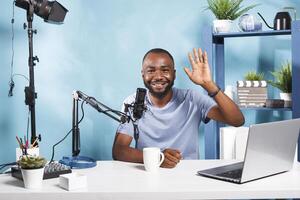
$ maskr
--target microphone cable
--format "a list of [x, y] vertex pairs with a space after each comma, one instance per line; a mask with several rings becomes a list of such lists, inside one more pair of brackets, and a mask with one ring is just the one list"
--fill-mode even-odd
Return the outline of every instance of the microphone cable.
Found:
[[[71, 128], [68, 132], [62, 139], [52, 146], [52, 154], [51, 159], [49, 163], [52, 163], [54, 161], [55, 147], [65, 140], [68, 136], [73, 130], [73, 128]], [[81, 118], [78, 123], [78, 125], [81, 123], [84, 117], [84, 111], [83, 106], [85, 101], [83, 100], [81, 104], [82, 117]]]

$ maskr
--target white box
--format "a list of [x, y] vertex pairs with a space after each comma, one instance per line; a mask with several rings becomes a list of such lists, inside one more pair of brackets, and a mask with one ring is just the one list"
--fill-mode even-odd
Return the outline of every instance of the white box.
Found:
[[243, 160], [244, 158], [245, 151], [247, 142], [249, 128], [247, 127], [234, 127], [228, 126], [230, 127], [224, 127], [220, 128], [220, 159], [236, 159]]
[[86, 188], [87, 186], [87, 179], [86, 175], [84, 175], [76, 173], [71, 173], [69, 174], [64, 174], [59, 176], [59, 183], [60, 187], [61, 187], [69, 191], [72, 190], [83, 188]]

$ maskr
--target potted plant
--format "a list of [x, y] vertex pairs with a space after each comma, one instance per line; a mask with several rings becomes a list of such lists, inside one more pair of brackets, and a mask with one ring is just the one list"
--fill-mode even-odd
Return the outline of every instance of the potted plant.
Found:
[[267, 82], [264, 78], [264, 74], [262, 73], [258, 73], [254, 71], [249, 71], [251, 72], [247, 72], [245, 76], [243, 81], [237, 81], [237, 88], [238, 102], [239, 106], [244, 107], [261, 107], [265, 106], [265, 104], [267, 97]]
[[257, 5], [253, 5], [242, 8], [241, 4], [244, 0], [207, 0], [208, 6], [206, 9], [211, 10], [217, 19], [213, 21], [213, 24], [214, 32], [218, 33], [221, 32], [230, 32], [232, 24], [232, 21], [236, 19]]
[[18, 162], [19, 166], [20, 164], [23, 179], [25, 188], [32, 189], [37, 189], [42, 187], [42, 183], [44, 171], [44, 167], [46, 163], [47, 162], [45, 158], [39, 156], [35, 156], [23, 155], [19, 161]]
[[280, 70], [278, 71], [271, 72], [271, 73], [275, 78], [277, 80], [273, 81], [269, 80], [268, 83], [282, 91], [280, 94], [280, 98], [284, 100], [284, 101], [291, 102], [292, 86], [292, 76], [291, 63], [287, 61], [287, 62], [282, 64]]
[[244, 78], [245, 80], [252, 81], [260, 81], [264, 80], [264, 73], [258, 73], [254, 71], [251, 71], [247, 72]]

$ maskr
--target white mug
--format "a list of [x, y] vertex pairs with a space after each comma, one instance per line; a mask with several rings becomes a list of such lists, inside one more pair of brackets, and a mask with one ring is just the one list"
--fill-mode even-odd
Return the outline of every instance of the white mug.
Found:
[[160, 150], [159, 148], [155, 147], [148, 147], [143, 149], [143, 156], [144, 166], [147, 172], [153, 172], [157, 171], [160, 166], [164, 160], [164, 155]]

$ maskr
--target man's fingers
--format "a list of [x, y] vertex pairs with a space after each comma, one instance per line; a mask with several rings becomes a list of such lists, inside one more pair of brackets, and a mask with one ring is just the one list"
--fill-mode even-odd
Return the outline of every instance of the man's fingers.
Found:
[[208, 64], [208, 58], [207, 53], [208, 52], [204, 51], [203, 58], [203, 62], [206, 64]]
[[195, 47], [194, 49], [193, 47], [194, 59], [197, 64], [200, 60], [199, 56]]
[[192, 55], [192, 53], [188, 53], [188, 57], [191, 65], [192, 65], [192, 67], [196, 64], [194, 59]]
[[167, 159], [175, 163], [178, 163], [180, 160], [181, 159], [176, 156], [171, 154], [172, 153], [166, 152], [165, 155], [165, 159]]
[[202, 53], [202, 49], [200, 48], [198, 48], [199, 61], [202, 63], [204, 60], [204, 55]]
[[173, 149], [165, 149], [164, 152], [165, 156], [169, 156], [169, 155], [176, 158], [178, 160], [182, 159], [181, 158], [181, 152], [179, 150]]
[[176, 166], [177, 164], [178, 163], [171, 160], [170, 159], [169, 157], [165, 157], [165, 159], [162, 165], [162, 167], [172, 168]]
[[184, 70], [190, 79], [191, 75], [192, 77], [192, 73], [189, 68], [185, 67], [184, 66]]

